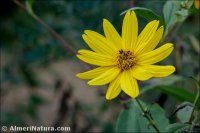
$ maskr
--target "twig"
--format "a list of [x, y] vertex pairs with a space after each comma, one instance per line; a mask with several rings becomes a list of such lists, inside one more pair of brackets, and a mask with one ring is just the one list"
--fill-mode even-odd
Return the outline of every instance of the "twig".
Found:
[[[55, 31], [50, 27], [40, 18], [35, 14], [34, 13], [30, 14], [29, 12], [29, 16], [30, 15], [39, 23], [50, 32], [52, 36], [53, 36], [58, 40], [59, 40], [65, 49], [70, 52], [74, 55], [76, 56], [77, 52], [76, 51], [69, 43], [65, 41], [66, 40]], [[27, 8], [19, 1], [17, 0], [13, 0], [14, 3], [27, 12], [28, 12]], [[93, 68], [91, 67], [86, 64], [82, 62], [80, 62], [86, 69]]]
[[24, 10], [28, 11], [27, 10], [26, 7], [20, 2], [17, 0], [13, 0], [14, 3]]
[[150, 113], [144, 109], [144, 108], [138, 99], [136, 97], [136, 100], [139, 106], [143, 113], [143, 116], [148, 120], [150, 124], [157, 132], [157, 133], [161, 133], [160, 132], [157, 126], [156, 126], [154, 121], [153, 118], [152, 118]]
[[[66, 42], [62, 36], [61, 36], [55, 31], [50, 27], [41, 19], [35, 14], [33, 13], [34, 14], [30, 14], [33, 18], [48, 30], [48, 32], [49, 32], [58, 40], [62, 43], [65, 48], [66, 49], [72, 53], [72, 54], [76, 55], [76, 50], [73, 49], [73, 47], [71, 47], [69, 43]], [[13, 0], [13, 2], [24, 10], [28, 12], [27, 9], [21, 2], [17, 0]]]

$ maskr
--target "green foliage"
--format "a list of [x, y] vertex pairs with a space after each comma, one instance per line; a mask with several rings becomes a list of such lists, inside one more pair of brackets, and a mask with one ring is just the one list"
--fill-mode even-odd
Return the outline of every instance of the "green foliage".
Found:
[[142, 7], [135, 7], [131, 8], [121, 13], [120, 15], [124, 14], [129, 10], [134, 10], [137, 15], [142, 17], [145, 18], [150, 21], [155, 20], [160, 20], [160, 25], [163, 25], [163, 21], [160, 17], [160, 16], [156, 14], [156, 13], [149, 9]]
[[166, 127], [166, 132], [173, 133], [179, 133], [188, 132], [190, 128], [190, 125], [189, 124], [175, 123], [173, 124], [171, 124]]
[[22, 116], [23, 112], [20, 112], [19, 108], [16, 112], [1, 112], [1, 118], [0, 116], [1, 124], [4, 125], [14, 125], [19, 126], [23, 124], [23, 117]]
[[104, 133], [110, 132], [114, 132], [113, 129], [114, 131], [112, 123], [108, 122], [104, 124], [102, 129], [104, 130], [101, 132], [106, 132]]
[[[140, 108], [135, 100], [134, 100], [129, 104], [129, 108], [127, 109], [122, 110], [118, 117], [118, 119], [116, 125], [116, 131], [119, 132], [155, 132], [155, 131], [149, 124], [148, 126], [148, 121], [142, 116], [142, 112]], [[169, 125], [169, 120], [166, 118], [164, 110], [158, 105], [157, 104], [149, 105], [142, 102], [142, 105], [149, 107], [149, 110], [152, 116], [155, 121], [156, 126], [158, 127], [160, 131], [164, 132], [167, 125]], [[163, 124], [160, 124], [161, 123]]]
[[34, 0], [27, 0], [25, 1], [26, 7], [26, 8], [29, 14], [32, 15], [34, 14], [32, 7], [32, 6], [34, 2]]
[[16, 109], [17, 110], [15, 110], [11, 112], [2, 112], [1, 117], [1, 124], [6, 125], [14, 125], [19, 126], [26, 125], [26, 122], [24, 120], [24, 115], [29, 116], [34, 119], [38, 118], [38, 114], [37, 111], [39, 110], [37, 110], [39, 106], [41, 106], [44, 102], [44, 101], [40, 96], [33, 94], [31, 95], [30, 96], [28, 100], [28, 105], [18, 105]]
[[163, 8], [163, 13], [165, 25], [165, 37], [171, 29], [178, 23], [180, 23], [184, 21], [188, 16], [189, 14], [189, 10], [193, 3], [193, 1], [191, 0], [183, 0], [185, 1], [178, 0], [174, 1], [172, 0], [168, 0], [165, 4]]
[[27, 109], [27, 114], [28, 114], [33, 118], [37, 118], [37, 109], [42, 103], [43, 105], [43, 101], [44, 102], [42, 98], [37, 95], [32, 95], [29, 97], [29, 101]]
[[179, 7], [180, 9], [180, 3], [182, 2], [178, 1], [167, 1], [164, 6], [163, 9], [163, 13], [166, 27], [165, 28], [167, 29], [164, 29], [168, 32], [170, 29], [171, 28], [173, 27], [176, 22], [176, 16], [175, 12], [178, 11]]
[[198, 80], [192, 77], [193, 81], [194, 80], [196, 87], [197, 92], [196, 95], [194, 102], [193, 101], [194, 106], [196, 106], [198, 111], [200, 111], [200, 86], [198, 81], [196, 81]]
[[193, 108], [192, 106], [188, 106], [192, 104], [191, 103], [185, 102], [180, 105], [178, 105], [184, 108], [182, 108], [177, 112], [177, 116], [181, 122], [181, 123], [185, 123], [189, 121]]
[[176, 99], [180, 101], [188, 101], [193, 102], [195, 98], [195, 95], [192, 93], [188, 91], [183, 88], [181, 88], [173, 86], [166, 86], [158, 85], [160, 86], [149, 87], [143, 88], [140, 94], [141, 96], [144, 92], [152, 90], [157, 90], [162, 92], [170, 96], [171, 96]]

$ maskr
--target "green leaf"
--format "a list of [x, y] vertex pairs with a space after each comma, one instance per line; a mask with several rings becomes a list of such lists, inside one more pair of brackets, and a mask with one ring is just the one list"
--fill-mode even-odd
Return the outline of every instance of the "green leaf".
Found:
[[160, 91], [173, 97], [178, 100], [182, 102], [184, 101], [188, 101], [193, 102], [195, 98], [195, 95], [192, 93], [183, 88], [181, 88], [173, 86], [172, 85], [177, 82], [181, 81], [183, 82], [187, 80], [188, 82], [188, 78], [181, 77], [181, 76], [172, 75], [164, 78], [158, 78], [152, 79], [148, 82], [150, 82], [150, 85], [146, 86], [141, 89], [140, 94], [141, 95], [147, 92], [147, 91], [154, 90]]
[[167, 35], [170, 30], [174, 27], [176, 23], [179, 23], [183, 21], [187, 18], [189, 14], [189, 10], [193, 3], [193, 1], [189, 0], [182, 0], [184, 1], [178, 0], [168, 0], [165, 4], [163, 8], [163, 12], [165, 25], [165, 36]]
[[195, 98], [195, 95], [192, 93], [182, 88], [179, 88], [174, 86], [170, 86], [158, 85], [160, 86], [149, 87], [143, 88], [140, 93], [140, 95], [141, 95], [146, 92], [152, 90], [157, 90], [169, 95], [170, 96], [171, 96], [180, 101], [188, 101], [193, 102]]
[[177, 112], [177, 116], [182, 123], [185, 123], [189, 121], [191, 113], [192, 113], [193, 107], [192, 106], [188, 106], [192, 103], [185, 102], [183, 103], [180, 105], [179, 106], [184, 107]]
[[[151, 127], [153, 126], [148, 125], [148, 121], [142, 115], [141, 109], [139, 107], [136, 101], [134, 99], [130, 104], [128, 109], [125, 109], [120, 112], [117, 122], [116, 127], [116, 131], [119, 132], [155, 132], [155, 130]], [[159, 129], [160, 131], [164, 131], [166, 126], [169, 125], [169, 120], [165, 117], [165, 113], [164, 111], [159, 105], [155, 104], [153, 105], [151, 105], [149, 109], [152, 116], [154, 120], [156, 125]], [[143, 106], [150, 106], [146, 104], [142, 102], [141, 102]], [[163, 124], [160, 124], [161, 123]]]
[[29, 14], [32, 15], [34, 14], [32, 7], [34, 0], [26, 0], [25, 2], [26, 8]]
[[176, 16], [175, 12], [178, 11], [178, 10], [180, 7], [181, 2], [179, 1], [167, 1], [164, 6], [163, 8], [163, 12], [165, 25], [165, 37], [168, 33], [170, 29], [171, 31], [171, 29], [175, 24], [177, 20], [176, 21]]
[[[165, 130], [166, 126], [169, 125], [169, 121], [165, 114], [165, 112], [158, 104], [154, 104], [150, 107], [150, 111], [152, 115], [152, 116], [154, 119], [156, 124], [160, 130], [161, 132]], [[161, 123], [163, 124], [160, 124]]]
[[164, 132], [175, 133], [183, 133], [185, 130], [186, 132], [190, 129], [190, 125], [189, 124], [175, 123], [173, 124], [171, 124], [166, 127], [166, 131]]
[[152, 86], [165, 85], [171, 85], [176, 83], [182, 81], [188, 80], [189, 79], [181, 76], [175, 75], [172, 75], [168, 76], [164, 78], [153, 78], [146, 82], [151, 82], [151, 88]]
[[134, 7], [132, 8], [131, 8], [125, 11], [120, 14], [121, 15], [125, 14], [126, 12], [130, 10], [134, 10], [137, 15], [142, 17], [150, 21], [153, 20], [160, 20], [160, 25], [163, 25], [163, 21], [160, 17], [160, 16], [156, 14], [156, 13], [149, 9], [141, 7]]

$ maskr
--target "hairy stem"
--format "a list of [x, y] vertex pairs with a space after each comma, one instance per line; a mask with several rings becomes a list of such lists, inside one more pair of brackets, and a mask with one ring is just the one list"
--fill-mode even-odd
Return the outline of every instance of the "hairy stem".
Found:
[[157, 133], [161, 133], [160, 132], [157, 126], [156, 126], [154, 121], [149, 112], [144, 109], [144, 108], [138, 99], [136, 97], [136, 100], [139, 106], [143, 113], [143, 116], [148, 120], [150, 124], [157, 132]]

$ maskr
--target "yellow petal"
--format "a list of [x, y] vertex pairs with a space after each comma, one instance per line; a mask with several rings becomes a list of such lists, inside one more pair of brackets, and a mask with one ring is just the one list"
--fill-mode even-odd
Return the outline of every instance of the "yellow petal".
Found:
[[145, 53], [153, 50], [158, 44], [162, 38], [163, 34], [164, 28], [162, 25], [155, 33], [154, 35], [153, 33], [153, 37], [149, 40], [147, 42], [143, 42], [142, 44], [138, 46], [136, 51], [135, 53], [136, 57], [137, 55]]
[[114, 65], [116, 64], [116, 60], [115, 58], [108, 55], [104, 55], [99, 53], [97, 53], [87, 50], [80, 50], [78, 51], [79, 55], [76, 56], [81, 60], [83, 60], [83, 61], [88, 63], [91, 64], [99, 66], [109, 66]]
[[84, 79], [92, 79], [97, 77], [104, 73], [106, 71], [110, 69], [111, 68], [113, 67], [99, 67], [97, 68], [96, 68], [92, 70], [86, 72], [80, 73], [79, 72], [76, 76], [79, 78]]
[[89, 47], [93, 50], [98, 53], [104, 53], [105, 52], [101, 47], [101, 45], [95, 44], [97, 43], [93, 41], [85, 34], [83, 34], [82, 37]]
[[139, 46], [144, 43], [146, 43], [152, 38], [156, 31], [158, 27], [159, 23], [160, 22], [156, 20], [152, 20], [154, 21], [149, 22], [142, 31], [138, 37], [136, 49], [138, 45]]
[[148, 64], [153, 64], [158, 62], [166, 58], [172, 51], [174, 47], [173, 48], [173, 44], [169, 43], [166, 44], [154, 50], [144, 54], [140, 55], [137, 56], [137, 64], [141, 65]]
[[133, 78], [130, 71], [123, 71], [121, 79], [121, 84], [120, 84], [123, 91], [128, 95], [133, 98], [137, 97], [139, 93], [138, 83], [137, 83], [136, 79]]
[[134, 11], [128, 11], [125, 16], [123, 21], [122, 32], [122, 48], [126, 50], [134, 49], [135, 46], [137, 41], [138, 29], [138, 23], [137, 18]]
[[166, 66], [152, 65], [148, 65], [146, 66], [142, 66], [142, 68], [146, 70], [151, 72], [153, 75], [153, 77], [163, 77], [167, 76], [171, 74], [175, 71], [175, 67], [173, 66]]
[[134, 78], [138, 80], [145, 81], [143, 80], [147, 80], [153, 76], [148, 70], [146, 70], [139, 66], [136, 66], [131, 69], [131, 73]]
[[99, 76], [93, 79], [88, 82], [89, 85], [104, 85], [110, 82], [117, 77], [117, 76], [120, 72], [120, 69], [116, 67], [114, 67], [110, 69]]
[[200, 0], [194, 0], [194, 5], [196, 9], [199, 9], [200, 7]]
[[89, 46], [94, 50], [96, 50], [101, 53], [108, 55], [108, 54], [112, 56], [113, 55], [115, 55], [118, 51], [117, 47], [111, 42], [103, 36], [96, 32], [89, 30], [85, 30], [85, 34], [88, 36], [83, 38], [84, 39], [86, 39], [86, 44], [87, 42]]
[[113, 26], [108, 20], [104, 19], [103, 21], [103, 25], [104, 33], [107, 39], [114, 43], [118, 49], [121, 49], [122, 47], [122, 41], [120, 36]]
[[120, 85], [121, 75], [121, 74], [119, 74], [116, 79], [113, 80], [109, 85], [106, 95], [106, 99], [109, 100], [110, 100], [118, 96], [121, 91]]

